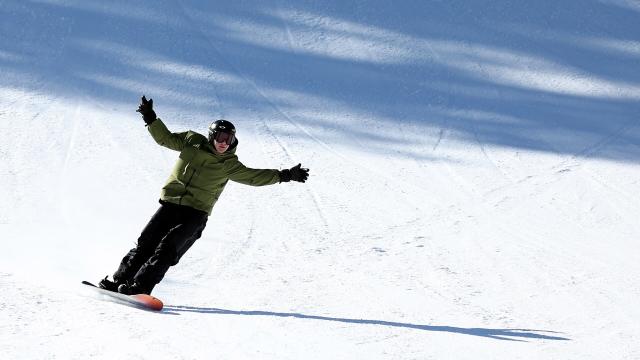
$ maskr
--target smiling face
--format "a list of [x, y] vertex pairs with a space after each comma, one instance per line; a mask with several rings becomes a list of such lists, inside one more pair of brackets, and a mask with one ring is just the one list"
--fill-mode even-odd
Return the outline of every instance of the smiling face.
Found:
[[214, 147], [217, 153], [221, 154], [227, 151], [230, 146], [224, 142], [219, 143], [218, 141], [214, 140]]

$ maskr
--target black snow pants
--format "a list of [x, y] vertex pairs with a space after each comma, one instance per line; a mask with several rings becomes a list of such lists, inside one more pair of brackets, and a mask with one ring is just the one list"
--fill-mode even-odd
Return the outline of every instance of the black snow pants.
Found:
[[114, 280], [119, 283], [127, 282], [131, 284], [135, 283], [143, 292], [150, 294], [156, 284], [162, 280], [169, 267], [177, 264], [180, 259], [201, 235], [206, 225], [208, 217], [208, 213], [188, 207], [161, 201], [161, 206], [152, 217], [140, 235], [135, 248], [131, 249], [122, 260], [120, 266], [113, 276]]

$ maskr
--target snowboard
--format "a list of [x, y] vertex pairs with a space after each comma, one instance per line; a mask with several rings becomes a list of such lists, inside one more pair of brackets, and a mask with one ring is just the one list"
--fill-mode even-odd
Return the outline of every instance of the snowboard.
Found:
[[82, 281], [83, 284], [95, 290], [107, 300], [126, 305], [147, 310], [160, 311], [163, 307], [163, 302], [157, 298], [150, 295], [145, 294], [127, 295], [114, 292], [103, 289], [87, 281]]

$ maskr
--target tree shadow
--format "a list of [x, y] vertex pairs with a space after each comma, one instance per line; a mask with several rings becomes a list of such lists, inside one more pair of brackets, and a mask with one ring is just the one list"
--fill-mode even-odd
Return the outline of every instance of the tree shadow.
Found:
[[[429, 161], [440, 156], [433, 151], [434, 134], [445, 132], [456, 141], [475, 142], [503, 147], [637, 163], [640, 159], [637, 134], [640, 91], [640, 77], [635, 69], [639, 54], [637, 15], [611, 2], [592, 1], [560, 5], [547, 2], [526, 4], [409, 1], [401, 4], [378, 2], [374, 7], [334, 0], [320, 4], [283, 1], [277, 6], [248, 1], [239, 3], [171, 2], [152, 7], [126, 2], [118, 4], [35, 0], [5, 2], [0, 10], [0, 28], [6, 36], [0, 37], [0, 89], [26, 89], [29, 96], [38, 97], [39, 92], [104, 102], [112, 109], [133, 112], [141, 92], [155, 98], [162, 119], [197, 129], [207, 120], [218, 117], [250, 117], [273, 118], [290, 125], [282, 136], [349, 146], [356, 137], [364, 149]], [[399, 143], [386, 128], [407, 123], [420, 139], [395, 151]]]
[[562, 334], [554, 331], [523, 329], [505, 329], [483, 328], [466, 328], [447, 326], [438, 326], [377, 320], [365, 319], [356, 319], [309, 315], [298, 313], [293, 313], [249, 310], [244, 311], [215, 308], [198, 307], [174, 305], [167, 305], [162, 309], [173, 314], [184, 312], [225, 315], [254, 316], [265, 316], [336, 322], [351, 324], [384, 326], [398, 328], [402, 328], [434, 332], [445, 332], [489, 338], [498, 340], [526, 342], [529, 339], [552, 340], [560, 340], [567, 341], [571, 339], [557, 335]]

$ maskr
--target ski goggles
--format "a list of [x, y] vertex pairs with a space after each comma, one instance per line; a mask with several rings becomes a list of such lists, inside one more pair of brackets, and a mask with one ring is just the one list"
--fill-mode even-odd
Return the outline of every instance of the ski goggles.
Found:
[[214, 140], [219, 143], [225, 143], [228, 145], [232, 145], [235, 139], [235, 134], [226, 132], [218, 131], [214, 133]]

